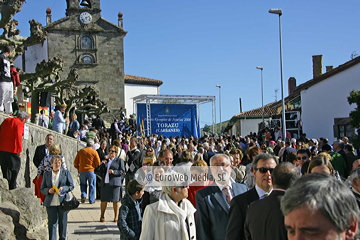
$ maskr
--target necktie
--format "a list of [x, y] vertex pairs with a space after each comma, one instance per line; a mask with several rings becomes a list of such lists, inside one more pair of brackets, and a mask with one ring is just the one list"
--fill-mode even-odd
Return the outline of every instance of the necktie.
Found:
[[268, 193], [264, 194], [261, 198], [262, 199], [270, 195], [268, 194], [270, 193]]
[[225, 195], [227, 203], [230, 204], [231, 199], [232, 199], [230, 191], [230, 187], [229, 186], [225, 186], [222, 190]]

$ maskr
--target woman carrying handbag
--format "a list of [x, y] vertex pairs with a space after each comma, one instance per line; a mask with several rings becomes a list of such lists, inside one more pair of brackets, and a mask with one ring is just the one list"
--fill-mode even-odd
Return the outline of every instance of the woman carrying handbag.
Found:
[[60, 206], [66, 197], [68, 192], [73, 190], [74, 186], [71, 174], [68, 170], [61, 169], [62, 161], [62, 156], [56, 155], [52, 157], [50, 162], [52, 167], [52, 171], [45, 171], [43, 175], [43, 179], [41, 187], [41, 192], [46, 196], [43, 204], [46, 208], [48, 217], [48, 224], [49, 240], [56, 240], [56, 230], [59, 222], [59, 240], [66, 240], [67, 225], [68, 215], [68, 211], [63, 211]]

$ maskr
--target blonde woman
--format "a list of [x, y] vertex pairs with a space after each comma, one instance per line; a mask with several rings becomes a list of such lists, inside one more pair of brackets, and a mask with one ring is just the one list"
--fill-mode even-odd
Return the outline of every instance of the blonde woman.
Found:
[[[54, 155], [60, 155], [61, 153], [61, 149], [59, 145], [58, 144], [54, 144], [50, 146], [49, 151], [49, 155], [45, 156], [43, 160], [41, 162], [38, 168], [38, 172], [37, 176], [44, 175], [42, 174], [46, 171], [51, 171], [52, 169], [51, 160]], [[67, 170], [66, 163], [65, 165], [65, 160], [63, 156], [61, 156], [62, 160], [62, 163], [61, 168], [65, 170]]]
[[183, 177], [182, 174], [174, 173], [165, 175], [166, 182], [163, 182], [162, 191], [159, 201], [149, 205], [145, 209], [142, 224], [142, 231], [140, 236], [140, 240], [164, 240], [168, 239], [177, 240], [185, 240], [196, 239], [196, 231], [194, 218], [194, 214], [196, 210], [187, 198], [188, 196], [188, 187], [185, 182], [177, 181]]

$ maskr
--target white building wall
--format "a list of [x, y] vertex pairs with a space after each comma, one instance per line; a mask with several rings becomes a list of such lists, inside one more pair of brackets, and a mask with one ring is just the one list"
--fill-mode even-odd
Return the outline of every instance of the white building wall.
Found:
[[[27, 50], [25, 51], [24, 56], [18, 56], [14, 62], [15, 66], [20, 68], [26, 72], [31, 73], [35, 72], [35, 70], [37, 63], [39, 63], [44, 60], [48, 61], [48, 46], [47, 48], [48, 43], [46, 39], [43, 44], [42, 43], [27, 47]], [[23, 58], [25, 58], [25, 69], [23, 69]]]
[[151, 85], [130, 84], [125, 83], [125, 100], [126, 116], [129, 117], [131, 113], [132, 114], [133, 114], [135, 110], [133, 106], [133, 98], [139, 95], [145, 94], [148, 95], [159, 95], [160, 93], [160, 87]]
[[250, 132], [258, 132], [258, 124], [262, 122], [262, 121], [261, 117], [260, 119], [241, 119], [241, 135], [244, 136], [249, 135]]
[[360, 63], [354, 66], [326, 79], [319, 83], [301, 92], [302, 120], [303, 128], [303, 132], [306, 133], [308, 138], [316, 138], [323, 137], [328, 138], [331, 143], [334, 138], [333, 128], [334, 122], [334, 118], [340, 118], [349, 117], [349, 113], [355, 109], [355, 105], [349, 105], [347, 98], [352, 90], [360, 90], [360, 83], [359, 79], [360, 73]]

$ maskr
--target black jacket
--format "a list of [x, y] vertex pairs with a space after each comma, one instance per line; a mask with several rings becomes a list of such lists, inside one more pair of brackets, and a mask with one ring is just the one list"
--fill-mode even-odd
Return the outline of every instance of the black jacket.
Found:
[[9, 59], [2, 54], [0, 54], [0, 82], [12, 82], [11, 75], [10, 67], [10, 63]]
[[229, 219], [226, 232], [226, 240], [230, 240], [235, 239], [245, 240], [244, 225], [248, 208], [251, 203], [259, 199], [259, 197], [255, 188], [255, 187], [248, 191], [233, 198], [230, 203], [229, 218]]
[[142, 158], [143, 154], [142, 151], [137, 148], [127, 152], [127, 162], [129, 169], [128, 168], [128, 173], [132, 173], [135, 174], [135, 173], [138, 169], [142, 167]]
[[277, 190], [273, 190], [271, 194], [263, 199], [253, 202], [249, 207], [246, 215], [245, 228], [245, 235], [246, 239], [257, 240], [287, 240], [287, 232], [284, 223], [284, 217], [281, 211], [280, 207], [280, 203], [281, 199], [285, 193], [285, 191]]
[[43, 145], [37, 146], [33, 159], [33, 161], [34, 165], [38, 168], [41, 162], [44, 158], [46, 155], [46, 146], [45, 144]]

